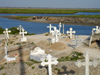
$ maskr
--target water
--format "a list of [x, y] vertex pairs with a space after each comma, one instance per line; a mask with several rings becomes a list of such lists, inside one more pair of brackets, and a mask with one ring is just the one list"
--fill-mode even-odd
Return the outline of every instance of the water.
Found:
[[71, 14], [0, 14], [0, 16], [9, 16], [13, 15], [20, 16], [62, 16], [75, 15], [100, 15], [100, 13], [92, 12], [77, 12], [79, 13]]
[[[20, 25], [22, 25], [26, 31], [28, 31], [30, 33], [34, 33], [39, 34], [48, 32], [50, 30], [46, 27], [50, 25], [46, 23], [42, 23], [28, 22], [16, 20], [13, 20], [5, 18], [0, 18], [0, 26], [5, 29], [5, 28], [18, 27]], [[92, 30], [93, 27], [94, 29], [94, 26], [88, 26], [74, 25], [65, 25], [65, 34], [67, 30], [69, 30], [70, 27], [74, 28], [72, 29], [76, 31], [76, 35], [90, 35]], [[89, 13], [85, 12], [87, 13], [83, 12], [85, 13], [80, 12], [79, 13], [73, 14], [0, 14], [0, 16], [16, 15], [19, 16], [55, 16], [59, 15], [57, 16], [68, 15], [85, 15], [83, 14], [88, 15], [100, 15], [100, 13]], [[57, 27], [58, 29], [58, 24], [52, 24], [52, 25]], [[62, 33], [62, 30], [61, 31]]]

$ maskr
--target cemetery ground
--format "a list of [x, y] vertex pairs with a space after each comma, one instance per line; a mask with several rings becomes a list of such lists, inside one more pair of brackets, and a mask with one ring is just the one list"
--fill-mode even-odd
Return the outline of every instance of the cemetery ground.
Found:
[[[54, 37], [50, 34], [46, 33], [43, 34], [31, 35], [26, 35], [27, 41], [26, 43], [20, 43], [20, 39], [21, 35], [15, 34], [10, 34], [9, 37], [8, 48], [8, 52], [9, 56], [14, 57], [15, 54], [18, 54], [18, 56], [15, 61], [7, 62], [6, 61], [4, 58], [5, 54], [5, 48], [4, 50], [5, 44], [5, 40], [4, 36], [6, 35], [2, 34], [0, 36], [0, 75], [47, 75], [47, 65], [46, 67], [42, 67], [39, 62], [33, 60], [29, 60], [30, 51], [33, 50], [34, 50], [35, 47], [39, 47], [45, 50], [46, 54], [50, 54], [58, 58], [58, 62], [59, 61], [57, 65], [52, 65], [53, 67], [53, 75], [85, 75], [85, 71], [84, 68], [86, 67], [82, 67], [78, 68], [75, 64], [76, 61], [79, 60], [84, 61], [83, 53], [86, 51], [90, 52], [89, 53], [90, 61], [93, 61], [91, 60], [96, 59], [99, 63], [100, 61], [100, 43], [94, 41], [89, 48], [88, 44], [89, 46], [89, 37], [91, 36], [83, 35], [79, 35], [79, 38], [83, 39], [81, 40], [83, 41], [79, 42], [79, 47], [75, 47], [75, 43], [72, 43], [70, 38], [69, 40], [69, 35], [63, 34], [62, 35], [58, 37], [60, 42], [52, 43], [49, 42], [51, 38], [53, 38]], [[95, 68], [92, 66], [90, 66], [90, 75], [100, 75], [100, 64], [97, 64], [99, 65]]]

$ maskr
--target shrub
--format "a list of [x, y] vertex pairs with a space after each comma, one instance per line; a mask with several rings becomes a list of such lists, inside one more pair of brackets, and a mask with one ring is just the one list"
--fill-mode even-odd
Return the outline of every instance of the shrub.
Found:
[[3, 34], [4, 29], [1, 27], [0, 28], [0, 34]]
[[4, 69], [4, 66], [1, 66], [0, 70], [1, 68], [1, 70]]
[[13, 62], [13, 65], [17, 64], [15, 63], [17, 62]]
[[34, 44], [34, 42], [30, 43], [33, 44]]
[[31, 62], [26, 62], [26, 64], [30, 66], [34, 64]]
[[33, 69], [36, 67], [32, 66], [32, 70]]
[[12, 31], [11, 32], [10, 34], [19, 34], [19, 30], [17, 30], [17, 27], [13, 27], [8, 29]]
[[55, 70], [60, 71], [60, 69], [56, 68], [55, 69]]
[[45, 34], [45, 36], [48, 36], [48, 34]]

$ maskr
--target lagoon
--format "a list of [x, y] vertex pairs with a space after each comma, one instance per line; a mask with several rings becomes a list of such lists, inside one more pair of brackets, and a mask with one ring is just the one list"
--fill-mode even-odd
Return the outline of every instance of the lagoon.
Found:
[[[30, 33], [40, 34], [45, 33], [49, 31], [49, 29], [47, 29], [47, 26], [50, 24], [46, 23], [42, 23], [30, 22], [23, 21], [15, 20], [4, 18], [0, 18], [0, 26], [5, 29], [5, 28], [18, 27], [20, 25], [22, 25], [25, 29], [27, 31]], [[65, 34], [68, 29], [69, 31], [70, 26], [71, 27], [76, 31], [76, 35], [90, 35], [92, 30], [92, 28], [96, 27], [94, 26], [88, 26], [74, 25], [69, 25], [65, 24]], [[12, 15], [21, 16], [61, 16], [64, 15], [62, 16], [67, 15], [100, 15], [100, 13], [95, 13], [91, 12], [93, 13], [85, 12], [78, 12], [80, 13], [70, 14], [0, 14], [0, 16], [8, 16]], [[58, 24], [52, 24], [52, 25], [57, 27], [58, 29]]]

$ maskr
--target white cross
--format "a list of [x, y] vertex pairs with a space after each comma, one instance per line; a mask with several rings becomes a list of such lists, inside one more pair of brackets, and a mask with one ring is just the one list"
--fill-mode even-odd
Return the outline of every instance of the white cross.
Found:
[[78, 36], [75, 36], [75, 40], [73, 40], [71, 41], [76, 43], [76, 47], [78, 47], [78, 42], [81, 42], [81, 39], [78, 38]]
[[[92, 34], [96, 33], [96, 34], [100, 33], [100, 31], [99, 26], [95, 26], [97, 27], [92, 29]], [[95, 31], [95, 32], [94, 33], [94, 31]]]
[[51, 28], [55, 27], [53, 25], [52, 27], [50, 23], [50, 26], [47, 26], [48, 29], [49, 27], [49, 33], [51, 33]]
[[24, 32], [24, 29], [22, 27], [22, 32], [19, 32], [20, 35], [21, 33], [23, 37], [21, 38], [24, 38], [24, 34], [27, 34], [27, 31]]
[[19, 26], [17, 29], [18, 31], [19, 29], [20, 33], [23, 27], [20, 25]]
[[75, 66], [82, 67], [80, 66], [85, 66], [85, 75], [89, 75], [89, 66], [92, 65], [95, 67], [96, 67], [98, 63], [95, 61], [92, 62], [91, 60], [89, 63], [89, 57], [88, 52], [86, 52], [84, 53], [85, 61], [86, 62], [82, 62], [78, 60], [77, 61], [75, 64], [77, 65]]
[[54, 31], [52, 31], [52, 35], [55, 36], [55, 41], [56, 43], [58, 39], [57, 36], [60, 35], [62, 34], [59, 32], [60, 31], [55, 28], [57, 27], [54, 27]]
[[7, 46], [7, 42], [5, 42], [5, 55], [4, 59], [6, 59], [8, 56]]
[[8, 33], [12, 32], [10, 30], [8, 31], [7, 27], [4, 32], [3, 30], [3, 32], [6, 36], [7, 39], [9, 39], [9, 34]]
[[45, 58], [42, 59], [41, 65], [43, 66], [48, 65], [48, 67], [49, 75], [52, 75], [52, 66], [50, 65], [54, 65], [52, 64], [57, 65], [58, 61], [57, 62], [57, 58], [53, 58], [50, 54], [48, 54], [46, 60], [47, 58], [47, 62], [45, 62]]
[[59, 33], [61, 29], [61, 21], [59, 24]]
[[65, 32], [68, 34], [69, 32], [70, 36], [71, 40], [72, 38], [72, 34], [75, 33], [73, 34], [77, 33], [75, 31], [71, 31], [74, 29], [70, 28], [70, 31]]

